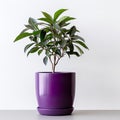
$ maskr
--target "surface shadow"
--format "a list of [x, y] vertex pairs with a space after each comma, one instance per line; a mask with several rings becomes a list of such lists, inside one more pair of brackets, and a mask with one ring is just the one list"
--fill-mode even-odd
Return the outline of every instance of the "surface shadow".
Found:
[[97, 116], [101, 115], [99, 116], [104, 116], [108, 115], [111, 116], [112, 114], [112, 116], [116, 115], [120, 115], [120, 110], [77, 110], [73, 111], [72, 115], [77, 116], [95, 116], [93, 115]]

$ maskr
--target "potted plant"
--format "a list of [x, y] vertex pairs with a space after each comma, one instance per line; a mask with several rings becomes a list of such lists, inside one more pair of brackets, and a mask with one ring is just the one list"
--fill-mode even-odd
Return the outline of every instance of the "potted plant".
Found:
[[26, 28], [15, 38], [14, 42], [18, 41], [26, 37], [28, 37], [30, 41], [29, 40], [29, 44], [25, 45], [24, 52], [27, 52], [27, 56], [32, 53], [37, 53], [39, 57], [42, 54], [44, 54], [43, 63], [46, 65], [49, 60], [50, 62], [52, 67], [52, 71], [50, 72], [37, 72], [35, 73], [36, 87], [36, 93], [38, 104], [38, 110], [40, 114], [47, 115], [64, 115], [71, 114], [73, 110], [73, 104], [75, 93], [75, 72], [56, 72], [55, 70], [57, 65], [62, 58], [67, 54], [69, 58], [72, 55], [79, 57], [84, 53], [82, 49], [83, 48], [88, 49], [87, 45], [85, 43], [84, 39], [78, 35], [79, 31], [76, 27], [77, 26], [70, 26], [70, 21], [75, 19], [75, 18], [68, 16], [62, 16], [60, 15], [68, 9], [59, 9], [54, 13], [53, 17], [49, 14], [47, 12], [43, 12], [42, 11], [43, 17], [37, 19], [29, 18], [28, 23], [29, 24], [25, 25]]

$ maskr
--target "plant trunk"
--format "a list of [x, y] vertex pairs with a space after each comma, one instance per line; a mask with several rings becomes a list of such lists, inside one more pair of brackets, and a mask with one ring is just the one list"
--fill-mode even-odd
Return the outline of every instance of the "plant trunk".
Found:
[[55, 70], [55, 64], [53, 64], [52, 67], [52, 71], [54, 74]]
[[55, 72], [56, 62], [56, 55], [54, 55], [54, 58], [52, 67], [53, 73]]

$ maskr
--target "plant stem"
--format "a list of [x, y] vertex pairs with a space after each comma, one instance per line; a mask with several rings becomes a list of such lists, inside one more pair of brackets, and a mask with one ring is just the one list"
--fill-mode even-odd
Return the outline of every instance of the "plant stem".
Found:
[[53, 74], [55, 72], [56, 62], [56, 55], [54, 53], [53, 64]]
[[52, 72], [55, 73], [55, 65], [53, 65], [52, 68]]
[[52, 62], [52, 58], [50, 56], [49, 59], [50, 60], [52, 67], [52, 71], [54, 74], [56, 65], [55, 62], [56, 64], [56, 55], [52, 56], [54, 57]]
[[62, 53], [60, 57], [58, 57], [58, 59], [56, 61], [55, 65], [57, 65], [59, 61], [64, 55], [64, 50], [62, 49], [61, 48], [62, 52]]

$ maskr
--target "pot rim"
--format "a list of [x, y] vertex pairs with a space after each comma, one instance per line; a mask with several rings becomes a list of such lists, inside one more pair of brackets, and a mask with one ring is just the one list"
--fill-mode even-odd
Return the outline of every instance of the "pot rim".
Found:
[[75, 74], [77, 72], [51, 72], [47, 71], [49, 72], [34, 72], [37, 74], [41, 73], [44, 74]]

